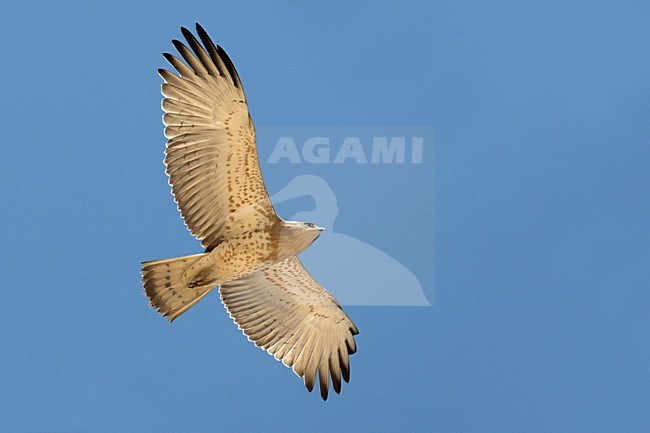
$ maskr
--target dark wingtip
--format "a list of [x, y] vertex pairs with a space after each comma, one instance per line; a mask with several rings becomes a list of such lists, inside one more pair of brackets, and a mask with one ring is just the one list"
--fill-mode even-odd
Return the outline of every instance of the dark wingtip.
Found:
[[211, 49], [211, 46], [215, 46], [214, 45], [206, 30], [198, 23], [196, 23], [196, 27], [197, 33], [203, 44], [208, 50], [210, 53]]
[[342, 369], [341, 370], [343, 380], [347, 383], [349, 383], [350, 377], [350, 371], [349, 364], [347, 368], [346, 369], [344, 365], [341, 365]]
[[167, 62], [171, 65], [173, 66], [174, 65], [174, 61], [177, 60], [175, 56], [172, 54], [166, 52], [162, 54], [162, 55]]
[[176, 39], [173, 39], [172, 42], [173, 46], [180, 52], [181, 52], [183, 48], [186, 48], [184, 44], [180, 41]]
[[219, 45], [216, 46], [218, 55], [224, 63], [230, 75], [235, 86], [241, 88], [241, 81], [239, 77], [235, 67], [231, 60], [223, 48]]
[[192, 37], [192, 35], [190, 31], [186, 28], [185, 27], [181, 27], [181, 32], [185, 38], [185, 39], [189, 41]]
[[341, 380], [340, 375], [332, 374], [332, 386], [336, 394], [340, 394], [341, 390]]
[[181, 27], [181, 31], [186, 40], [191, 43], [191, 41], [196, 40], [196, 39], [192, 33], [186, 28], [185, 27]]

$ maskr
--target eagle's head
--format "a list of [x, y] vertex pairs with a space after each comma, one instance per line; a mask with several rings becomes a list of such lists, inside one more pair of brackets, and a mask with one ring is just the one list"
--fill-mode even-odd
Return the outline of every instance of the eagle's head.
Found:
[[282, 221], [282, 228], [280, 234], [280, 239], [279, 248], [283, 250], [283, 254], [295, 255], [301, 252], [314, 242], [319, 236], [324, 229], [310, 222]]
[[305, 222], [303, 223], [302, 223], [308, 230], [312, 231], [316, 230], [319, 235], [324, 229], [325, 228], [320, 227], [315, 224], [311, 222]]

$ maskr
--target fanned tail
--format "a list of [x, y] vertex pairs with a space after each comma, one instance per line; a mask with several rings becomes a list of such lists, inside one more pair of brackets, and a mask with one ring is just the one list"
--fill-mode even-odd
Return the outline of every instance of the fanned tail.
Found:
[[201, 286], [190, 288], [182, 284], [181, 279], [183, 274], [187, 267], [207, 254], [204, 253], [181, 257], [144, 262], [142, 264], [142, 281], [146, 295], [149, 299], [150, 305], [171, 322], [194, 305], [215, 287], [213, 286]]

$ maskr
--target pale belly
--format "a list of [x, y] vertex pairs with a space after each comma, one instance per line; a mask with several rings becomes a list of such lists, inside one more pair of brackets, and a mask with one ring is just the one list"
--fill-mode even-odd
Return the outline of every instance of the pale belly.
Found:
[[280, 259], [277, 255], [277, 242], [273, 242], [269, 231], [260, 231], [245, 234], [223, 241], [206, 256], [194, 263], [184, 272], [182, 282], [189, 287], [194, 287], [208, 285], [220, 285], [239, 278], [262, 267], [275, 263]]

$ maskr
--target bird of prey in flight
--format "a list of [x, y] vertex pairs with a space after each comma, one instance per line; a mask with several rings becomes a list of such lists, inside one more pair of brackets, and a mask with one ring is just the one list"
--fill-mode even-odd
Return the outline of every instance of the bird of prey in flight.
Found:
[[194, 305], [218, 285], [222, 304], [248, 339], [304, 378], [305, 385], [311, 393], [317, 374], [322, 398], [327, 399], [329, 384], [339, 394], [342, 380], [349, 381], [349, 356], [356, 351], [354, 337], [358, 330], [332, 295], [310, 276], [296, 256], [318, 237], [322, 229], [311, 222], [284, 221], [275, 213], [261, 175], [257, 156], [255, 134], [242, 84], [232, 62], [221, 47], [213, 43], [203, 28], [197, 23], [196, 28], [200, 42], [188, 29], [180, 28], [188, 46], [177, 40], [171, 41], [184, 62], [172, 54], [162, 54], [177, 74], [161, 69], [165, 135], [167, 139], [164, 162], [175, 201], [187, 227], [205, 249], [204, 253], [142, 263], [142, 283], [151, 305], [171, 322]]

